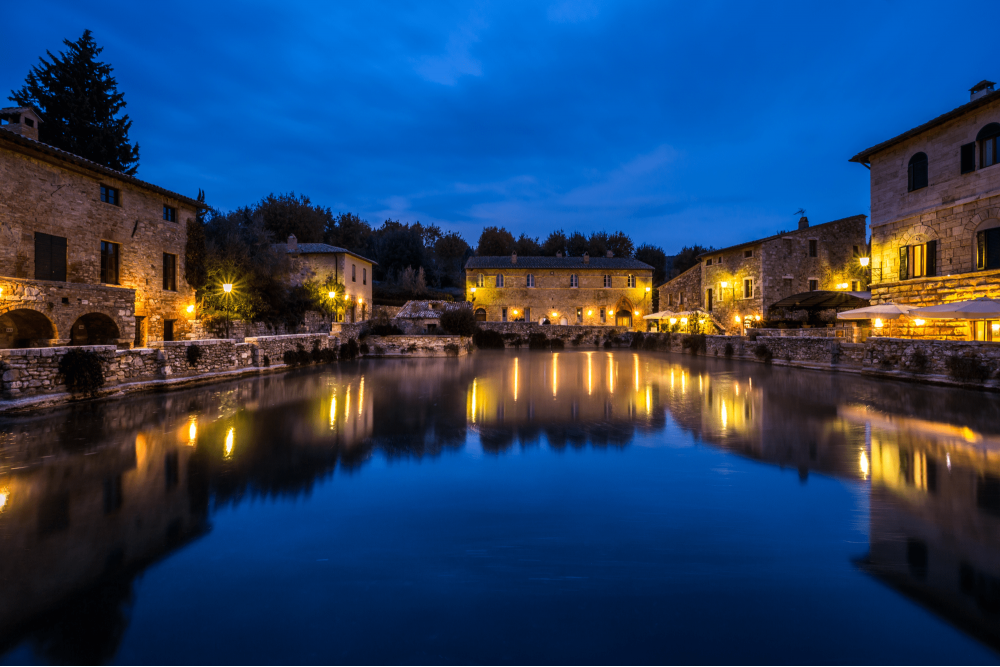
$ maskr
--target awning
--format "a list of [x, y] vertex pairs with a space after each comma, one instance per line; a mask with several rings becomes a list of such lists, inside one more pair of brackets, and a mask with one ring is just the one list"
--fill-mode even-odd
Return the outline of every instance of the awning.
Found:
[[948, 319], [985, 320], [1000, 319], [1000, 300], [992, 299], [985, 297], [981, 297], [971, 300], [956, 302], [911, 310], [909, 314], [913, 317], [932, 319]]
[[666, 319], [675, 315], [673, 312], [664, 310], [666, 311], [661, 311], [644, 316], [643, 317], [644, 320], [657, 320]]
[[793, 295], [780, 300], [768, 308], [772, 309], [809, 310], [821, 310], [841, 308], [859, 308], [868, 306], [871, 296], [871, 292], [855, 292], [815, 290]]
[[884, 303], [837, 313], [837, 319], [850, 320], [887, 319], [896, 319], [909, 313], [914, 307], [900, 304], [890, 303]]

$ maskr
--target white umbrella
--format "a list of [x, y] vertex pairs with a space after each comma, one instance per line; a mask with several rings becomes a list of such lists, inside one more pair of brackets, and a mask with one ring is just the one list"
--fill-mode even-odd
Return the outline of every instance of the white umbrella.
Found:
[[921, 308], [917, 308], [910, 311], [909, 316], [929, 319], [948, 319], [985, 320], [1000, 319], [1000, 300], [984, 297], [980, 297], [975, 299]]
[[841, 312], [837, 313], [837, 318], [847, 320], [884, 319], [896, 319], [903, 315], [908, 315], [915, 307], [891, 303], [884, 303]]
[[643, 316], [643, 320], [658, 320], [668, 318], [674, 315], [673, 311], [665, 310]]

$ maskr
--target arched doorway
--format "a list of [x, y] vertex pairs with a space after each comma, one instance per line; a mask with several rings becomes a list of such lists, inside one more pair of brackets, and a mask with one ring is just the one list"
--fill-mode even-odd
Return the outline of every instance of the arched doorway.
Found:
[[487, 321], [486, 309], [482, 308], [478, 308], [475, 312], [475, 321], [479, 322], [483, 322]]
[[615, 322], [616, 326], [632, 327], [633, 306], [631, 302], [625, 298], [620, 299], [615, 308]]
[[103, 313], [89, 313], [77, 319], [72, 326], [71, 339], [70, 345], [101, 345], [116, 344], [120, 336], [119, 329], [113, 319]]
[[43, 314], [30, 309], [15, 309], [0, 315], [0, 349], [17, 348], [43, 347], [48, 345], [48, 341], [56, 338], [56, 332], [53, 323]]

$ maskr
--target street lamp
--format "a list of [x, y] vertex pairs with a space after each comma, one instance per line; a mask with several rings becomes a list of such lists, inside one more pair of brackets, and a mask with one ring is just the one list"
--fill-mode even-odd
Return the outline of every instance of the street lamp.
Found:
[[233, 283], [224, 283], [222, 286], [225, 297], [226, 327], [226, 336], [228, 340], [231, 335], [231, 322], [229, 308], [229, 300], [233, 287]]
[[860, 265], [863, 267], [868, 267], [870, 262], [870, 258], [868, 257], [863, 257], [859, 258]]

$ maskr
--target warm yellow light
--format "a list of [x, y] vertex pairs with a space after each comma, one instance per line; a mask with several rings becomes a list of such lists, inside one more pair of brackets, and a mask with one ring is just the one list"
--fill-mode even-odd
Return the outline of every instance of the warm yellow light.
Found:
[[554, 310], [551, 315], [553, 316], [551, 317], [556, 317], [557, 315], [557, 314]]
[[224, 450], [224, 458], [229, 459], [232, 457], [234, 446], [234, 430], [235, 430], [232, 426], [228, 431], [225, 439]]
[[227, 283], [223, 284], [223, 290], [225, 293], [229, 293], [232, 291], [233, 285], [230, 283]]
[[722, 288], [728, 288], [729, 286], [729, 282], [727, 281], [722, 281], [720, 284]]
[[471, 287], [473, 288], [470, 288], [470, 292], [473, 294], [477, 293], [476, 292], [476, 288], [475, 287]]
[[738, 315], [735, 316], [735, 321], [736, 323], [740, 323], [741, 321], [741, 317]]
[[992, 324], [991, 328], [994, 333], [999, 332], [1000, 332], [1000, 323], [995, 323], [993, 324]]
[[863, 268], [868, 266], [870, 262], [870, 258], [868, 257], [861, 257], [859, 260], [860, 264]]
[[762, 318], [758, 315], [754, 317], [755, 321], [760, 321], [761, 319]]
[[515, 309], [513, 309], [512, 312], [513, 315], [517, 315], [518, 311]]
[[919, 326], [923, 326], [925, 324], [925, 320], [923, 319], [919, 319], [919, 318], [914, 320], [915, 325]]
[[637, 310], [635, 310], [634, 313], [635, 316], [637, 316], [641, 313]]
[[681, 318], [681, 323], [686, 325], [688, 322], [688, 318], [684, 317], [686, 318]]
[[672, 325], [677, 323], [677, 318], [670, 318], [668, 322]]
[[860, 457], [860, 468], [863, 478], [863, 479], [867, 479], [869, 472], [869, 461], [866, 453], [862, 450]]
[[593, 310], [588, 310], [587, 314], [589, 315], [587, 316], [592, 316], [593, 314]]
[[847, 283], [841, 283], [837, 285], [837, 288], [840, 289], [845, 290], [849, 288], [849, 284]]
[[195, 309], [195, 306], [193, 305], [188, 305], [186, 308], [187, 313], [193, 313]]
[[188, 434], [188, 444], [195, 447], [197, 438], [197, 422], [196, 418], [192, 417], [189, 425]]
[[358, 303], [363, 303], [363, 298], [359, 296], [358, 299]]
[[645, 289], [645, 290], [647, 293], [651, 292], [651, 287], [647, 286]]
[[884, 324], [882, 319], [875, 319], [874, 324], [875, 328], [882, 328]]
[[3, 512], [8, 502], [9, 496], [9, 491], [6, 487], [0, 490], [0, 512]]
[[330, 299], [334, 299], [336, 295], [337, 294], [333, 291], [328, 292], [328, 296]]

